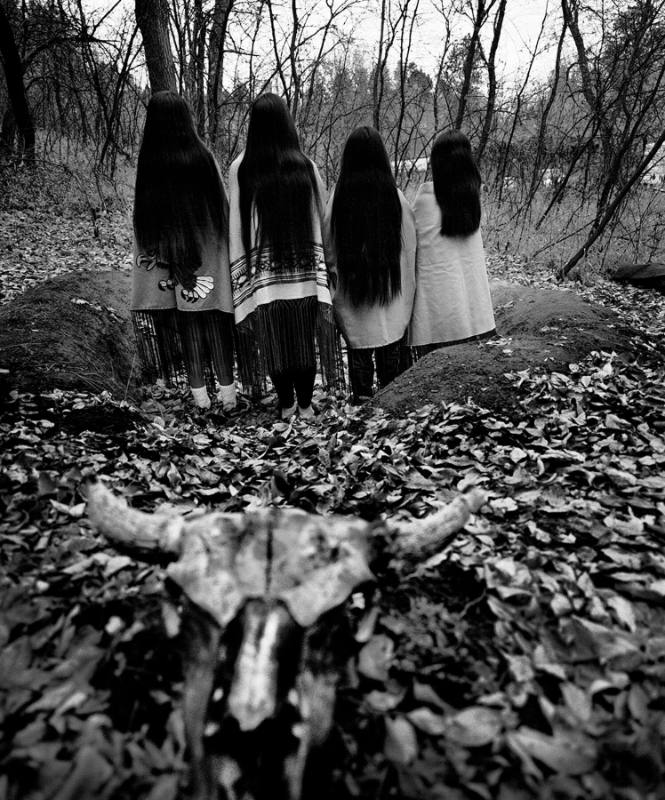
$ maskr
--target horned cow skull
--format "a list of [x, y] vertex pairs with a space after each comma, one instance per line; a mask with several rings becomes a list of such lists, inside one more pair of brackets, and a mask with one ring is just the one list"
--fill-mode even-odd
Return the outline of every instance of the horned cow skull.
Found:
[[332, 725], [336, 690], [345, 654], [335, 637], [345, 619], [340, 610], [355, 591], [375, 580], [370, 568], [372, 543], [377, 534], [389, 537], [391, 552], [399, 556], [424, 557], [440, 549], [484, 502], [484, 492], [475, 488], [428, 517], [405, 524], [373, 525], [361, 520], [339, 516], [316, 516], [297, 509], [266, 507], [239, 513], [214, 512], [186, 520], [177, 514], [148, 514], [130, 508], [100, 483], [89, 486], [88, 513], [93, 523], [110, 539], [144, 553], [151, 551], [169, 556], [167, 575], [181, 591], [181, 631], [185, 653], [183, 711], [191, 763], [191, 797], [200, 800], [298, 800], [302, 795], [308, 762], [313, 750], [325, 742]]

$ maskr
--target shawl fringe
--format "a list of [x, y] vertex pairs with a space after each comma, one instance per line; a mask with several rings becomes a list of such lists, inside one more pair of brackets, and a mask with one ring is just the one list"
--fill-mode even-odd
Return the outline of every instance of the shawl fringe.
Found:
[[336, 389], [344, 386], [344, 373], [340, 338], [334, 320], [331, 305], [320, 303], [315, 295], [298, 299], [278, 300], [259, 306], [240, 323], [236, 323], [237, 349], [239, 373], [244, 389], [255, 398], [267, 393], [266, 378], [271, 375], [291, 370], [302, 370], [316, 368], [325, 387]]
[[132, 310], [132, 317], [138, 353], [146, 382], [152, 383], [161, 378], [168, 386], [184, 389], [189, 388], [190, 382], [187, 366], [187, 354], [196, 359], [202, 366], [205, 385], [210, 393], [215, 393], [215, 377], [219, 378], [216, 367], [222, 365], [233, 375], [233, 314], [215, 310], [191, 312], [181, 312], [176, 309]]

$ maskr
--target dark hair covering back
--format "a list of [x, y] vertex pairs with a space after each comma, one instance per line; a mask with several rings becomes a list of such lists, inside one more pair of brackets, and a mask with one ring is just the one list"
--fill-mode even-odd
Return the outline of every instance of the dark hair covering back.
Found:
[[480, 191], [481, 177], [472, 155], [471, 146], [467, 137], [460, 130], [438, 134], [432, 149], [431, 162], [435, 196], [441, 211], [441, 234], [448, 236], [467, 236], [479, 229], [481, 215]]
[[318, 189], [312, 164], [301, 150], [294, 122], [286, 104], [277, 94], [265, 93], [255, 100], [251, 110], [244, 156], [238, 170], [242, 239], [245, 252], [249, 258], [251, 246], [251, 226], [252, 204], [257, 212], [261, 247], [272, 246], [275, 269], [290, 271], [297, 268], [297, 259], [304, 252], [311, 255], [313, 242], [312, 199], [318, 200]]
[[227, 225], [225, 214], [225, 193], [214, 158], [196, 132], [190, 110], [184, 99], [171, 90], [154, 93], [149, 101], [137, 168], [133, 222], [138, 247], [147, 252], [156, 251], [160, 260], [168, 264], [174, 277], [186, 287], [191, 284], [195, 271], [200, 267], [202, 241], [210, 234], [224, 235]]
[[348, 138], [344, 149], [339, 179], [336, 186], [332, 207], [331, 226], [337, 253], [337, 263], [340, 285], [354, 306], [377, 303], [385, 305], [401, 291], [401, 272], [400, 267], [402, 207], [384, 144], [378, 131], [368, 125], [354, 129]]

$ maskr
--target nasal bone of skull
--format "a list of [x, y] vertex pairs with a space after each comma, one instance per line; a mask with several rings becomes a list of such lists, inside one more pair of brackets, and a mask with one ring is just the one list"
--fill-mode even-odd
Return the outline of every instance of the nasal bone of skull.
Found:
[[236, 661], [232, 683], [228, 699], [228, 711], [238, 723], [241, 731], [245, 732], [254, 730], [265, 720], [270, 718], [275, 714], [277, 702], [278, 653], [287, 622], [291, 621], [287, 611], [279, 606], [258, 608], [250, 604], [245, 613], [243, 638]]

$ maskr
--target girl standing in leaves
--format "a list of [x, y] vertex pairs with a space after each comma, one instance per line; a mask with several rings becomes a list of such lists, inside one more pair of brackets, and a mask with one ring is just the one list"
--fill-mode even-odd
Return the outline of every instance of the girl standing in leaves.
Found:
[[218, 397], [225, 412], [236, 407], [236, 393], [233, 376], [233, 310], [227, 240], [228, 203], [215, 159], [196, 132], [190, 111], [184, 99], [173, 91], [160, 91], [153, 95], [148, 105], [136, 176], [134, 214], [135, 252], [133, 274], [132, 314], [141, 358], [146, 368], [167, 381], [176, 380], [184, 363], [195, 405], [203, 410], [211, 405], [208, 389], [214, 387], [214, 375], [219, 381]]
[[321, 220], [324, 189], [316, 167], [301, 151], [294, 122], [284, 101], [276, 95], [268, 93], [257, 98], [252, 107], [245, 150], [231, 165], [229, 174], [230, 218], [230, 252], [235, 319], [238, 338], [239, 366], [243, 383], [252, 386], [255, 395], [265, 387], [265, 376], [269, 375], [277, 394], [282, 419], [288, 419], [297, 411], [305, 419], [315, 416], [311, 405], [317, 364], [317, 348], [324, 378], [334, 382], [338, 367], [338, 350], [321, 235]]
[[420, 349], [420, 355], [440, 345], [494, 334], [495, 326], [480, 225], [481, 213], [480, 195], [481, 177], [473, 158], [469, 140], [459, 130], [438, 135], [434, 143], [431, 156], [432, 182], [423, 183], [417, 194], [414, 205], [417, 235], [416, 293], [409, 333], [409, 344]]
[[373, 394], [374, 357], [379, 388], [386, 385], [402, 371], [404, 366], [404, 339], [412, 311], [415, 288], [416, 233], [413, 212], [395, 183], [385, 147], [379, 133], [373, 128], [363, 125], [352, 132], [345, 145], [339, 179], [325, 214], [326, 257], [334, 291], [333, 301], [336, 318], [348, 347], [349, 373], [354, 402], [359, 402]]

